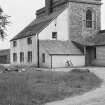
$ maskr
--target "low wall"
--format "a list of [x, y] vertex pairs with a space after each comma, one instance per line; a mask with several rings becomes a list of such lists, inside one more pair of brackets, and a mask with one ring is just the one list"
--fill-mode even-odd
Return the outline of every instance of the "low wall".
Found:
[[64, 55], [66, 56], [62, 55], [64, 56], [60, 55], [62, 56], [52, 56], [52, 66], [53, 68], [58, 67], [69, 67], [67, 66], [72, 67], [76, 67], [85, 66], [85, 56], [79, 56], [77, 55], [73, 56], [75, 55], [71, 56], [73, 55], [68, 56]]
[[103, 66], [104, 68], [105, 64], [105, 59], [101, 60], [103, 59], [97, 59], [92, 61], [92, 65], [99, 66]]

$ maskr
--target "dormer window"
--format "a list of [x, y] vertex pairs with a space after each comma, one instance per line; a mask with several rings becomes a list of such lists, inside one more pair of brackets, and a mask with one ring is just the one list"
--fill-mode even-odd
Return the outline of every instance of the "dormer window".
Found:
[[57, 39], [57, 32], [52, 32], [52, 39]]
[[86, 12], [86, 28], [92, 28], [92, 20], [93, 22], [92, 17], [92, 12], [89, 8]]
[[13, 47], [16, 47], [17, 45], [17, 41], [13, 41]]

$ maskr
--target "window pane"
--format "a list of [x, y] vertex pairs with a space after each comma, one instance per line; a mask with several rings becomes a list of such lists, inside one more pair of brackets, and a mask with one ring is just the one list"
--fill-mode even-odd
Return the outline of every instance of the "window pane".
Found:
[[57, 32], [52, 32], [52, 37], [53, 39], [57, 39]]
[[86, 15], [86, 27], [88, 28], [92, 28], [92, 11], [91, 10], [87, 10]]
[[17, 54], [15, 53], [13, 53], [13, 62], [16, 62], [17, 60]]
[[32, 62], [32, 52], [30, 50], [28, 53], [28, 62]]
[[27, 44], [32, 44], [32, 38], [30, 37], [28, 38], [27, 39]]
[[45, 63], [45, 54], [43, 52], [42, 57], [42, 62]]
[[16, 47], [17, 46], [17, 42], [15, 41], [13, 41], [13, 47]]
[[24, 62], [24, 53], [22, 51], [20, 54], [20, 62]]
[[86, 15], [86, 20], [92, 20], [92, 11], [91, 10], [87, 10]]
[[87, 20], [86, 23], [86, 27], [88, 28], [92, 28], [92, 21]]

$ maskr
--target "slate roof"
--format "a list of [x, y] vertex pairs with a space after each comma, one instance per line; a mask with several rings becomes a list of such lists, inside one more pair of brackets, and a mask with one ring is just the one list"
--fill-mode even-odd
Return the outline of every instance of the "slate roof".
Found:
[[83, 46], [94, 46], [96, 44], [92, 41], [90, 41], [91, 38], [90, 37], [86, 39], [82, 38], [83, 37], [79, 37], [72, 40], [72, 42], [73, 42]]
[[42, 48], [44, 48], [45, 51], [49, 53], [48, 54], [54, 55], [53, 54], [55, 55], [60, 54], [65, 54], [63, 55], [70, 54], [78, 54], [79, 55], [83, 53], [79, 50], [81, 49], [79, 49], [70, 41], [65, 41], [51, 40], [40, 40], [40, 42], [39, 43]]
[[65, 8], [62, 9], [51, 14], [47, 16], [42, 16], [44, 17], [37, 18], [34, 20], [26, 27], [11, 40], [11, 41], [23, 38], [34, 35], [38, 34], [41, 30], [42, 30], [55, 18], [65, 10]]
[[81, 38], [77, 38], [73, 40], [72, 41], [81, 45], [86, 46], [98, 46], [105, 45], [105, 30], [102, 30], [98, 31], [95, 35], [88, 37], [85, 39]]
[[79, 44], [83, 46], [94, 46], [105, 45], [105, 30], [101, 30], [95, 33], [95, 34], [84, 39], [81, 35], [81, 38], [80, 36], [75, 38], [76, 39], [72, 39], [72, 42]]
[[2, 49], [4, 50], [0, 50], [0, 56], [9, 55], [10, 55], [10, 49]]
[[38, 34], [36, 33], [38, 32], [50, 22], [51, 20], [50, 19], [48, 20], [37, 24], [31, 25], [33, 26], [28, 26], [17, 35], [10, 41], [19, 39], [23, 38], [34, 35]]
[[88, 38], [87, 40], [90, 42], [94, 43], [94, 46], [103, 45], [105, 45], [105, 30], [100, 30], [100, 31], [95, 34], [97, 35], [94, 35]]

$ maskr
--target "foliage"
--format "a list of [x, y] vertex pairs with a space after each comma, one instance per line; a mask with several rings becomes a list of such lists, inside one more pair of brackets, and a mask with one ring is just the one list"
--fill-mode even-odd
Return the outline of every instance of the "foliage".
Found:
[[5, 38], [7, 34], [6, 33], [6, 27], [10, 22], [8, 20], [9, 16], [4, 14], [3, 10], [0, 8], [0, 36], [3, 40]]
[[82, 94], [95, 88], [99, 86], [101, 86], [100, 85], [102, 81], [94, 74], [90, 72], [69, 72], [68, 73], [62, 72], [52, 72], [35, 71], [35, 72], [14, 73], [4, 73], [0, 74], [0, 105], [41, 105], [48, 102], [64, 99], [66, 97]]

